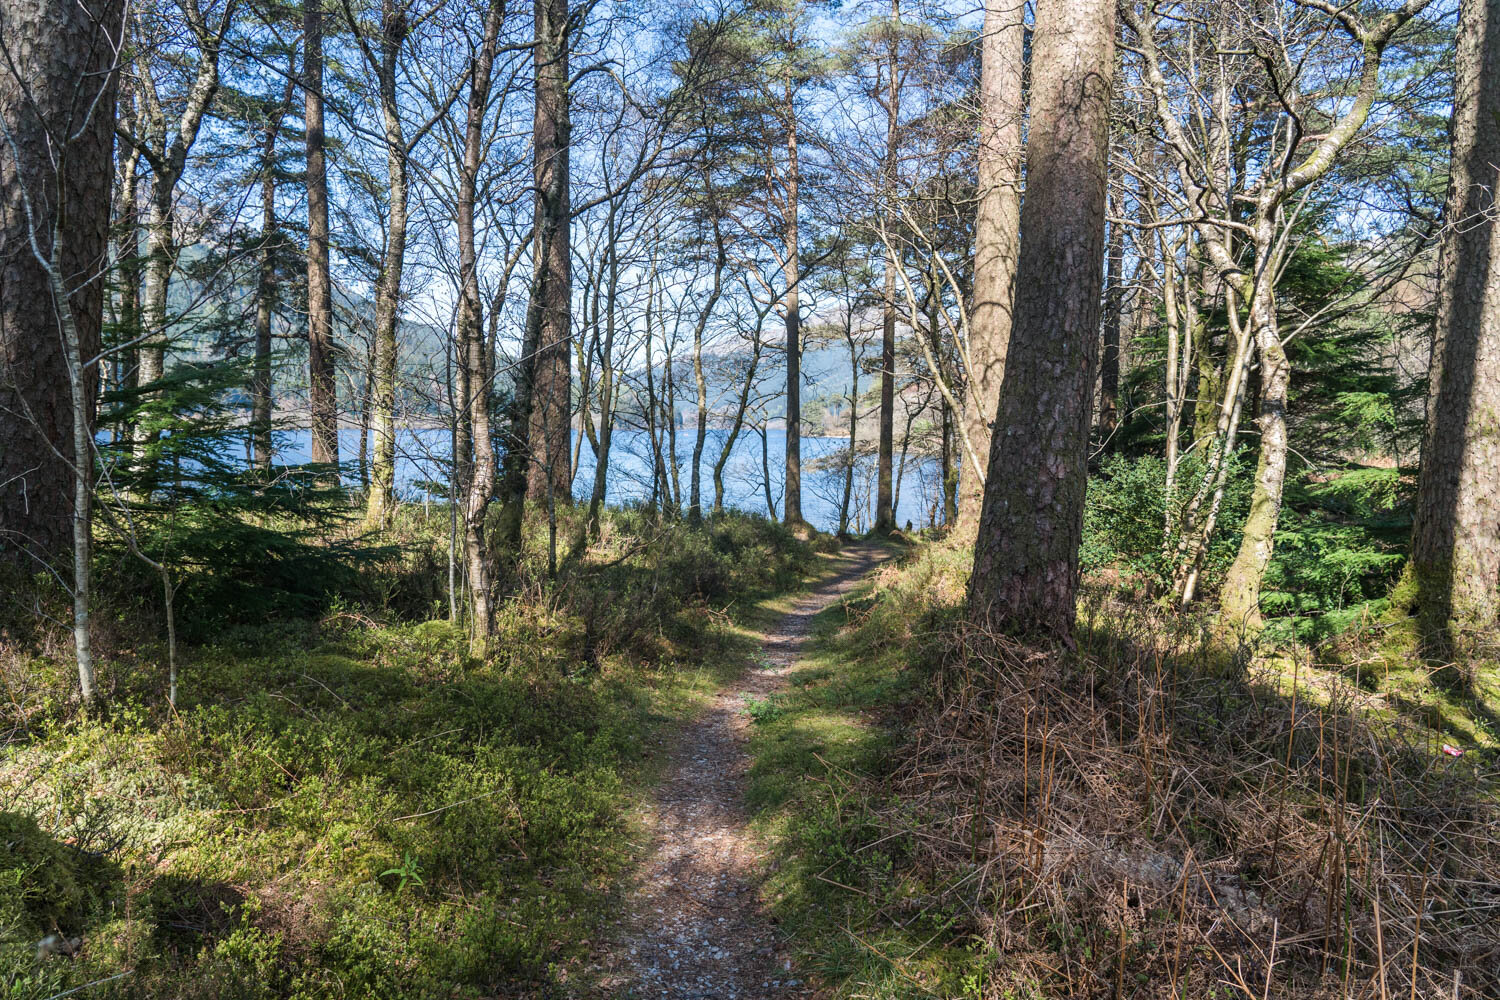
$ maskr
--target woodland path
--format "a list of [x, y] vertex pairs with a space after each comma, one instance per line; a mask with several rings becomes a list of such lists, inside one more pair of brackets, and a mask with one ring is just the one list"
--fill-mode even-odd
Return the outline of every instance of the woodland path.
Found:
[[669, 751], [663, 780], [645, 819], [653, 840], [598, 964], [600, 997], [738, 1000], [813, 996], [813, 990], [794, 973], [779, 934], [758, 900], [765, 862], [750, 832], [744, 802], [748, 767], [746, 702], [765, 698], [782, 687], [801, 655], [816, 615], [848, 592], [890, 553], [875, 544], [850, 545], [830, 558], [831, 566], [764, 638], [760, 662], [720, 691], [707, 710], [686, 728]]

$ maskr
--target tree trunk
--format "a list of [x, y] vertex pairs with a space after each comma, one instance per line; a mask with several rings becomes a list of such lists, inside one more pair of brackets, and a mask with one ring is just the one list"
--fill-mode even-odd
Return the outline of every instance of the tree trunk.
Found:
[[[1021, 224], [1025, 237], [1016, 274], [1015, 321], [1007, 355], [969, 591], [971, 615], [980, 624], [1070, 638], [1075, 615], [1089, 431], [1098, 355], [1110, 105], [1114, 66], [1115, 8], [1111, 0], [1040, 0], [1037, 6], [1028, 151], [1028, 185]], [[987, 271], [997, 266], [992, 255], [983, 262]], [[988, 287], [995, 287], [994, 274], [986, 275]]]
[[[164, 374], [168, 316], [168, 294], [175, 253], [171, 232], [174, 224], [173, 181], [163, 173], [153, 173], [146, 239], [147, 243], [142, 310], [143, 326], [135, 386], [140, 390], [159, 381]], [[135, 429], [134, 460], [138, 471], [149, 474], [152, 465], [149, 455], [157, 436], [147, 423], [138, 423]]]
[[1437, 327], [1432, 354], [1427, 421], [1415, 515], [1410, 574], [1415, 585], [1419, 620], [1429, 656], [1445, 660], [1462, 656], [1477, 631], [1494, 628], [1500, 609], [1500, 247], [1494, 235], [1496, 165], [1500, 163], [1500, 0], [1463, 0], [1458, 37], [1450, 186], [1445, 214]]
[[849, 394], [849, 408], [848, 453], [840, 508], [838, 534], [842, 536], [848, 533], [857, 454], [856, 449], [857, 441], [860, 359], [852, 327], [852, 306], [845, 309], [844, 332], [850, 358], [851, 387]]
[[723, 474], [738, 438], [742, 431], [761, 356], [761, 324], [757, 322], [752, 353], [737, 401], [733, 421], [714, 464], [712, 476], [714, 488], [714, 512], [723, 511], [725, 490]]
[[799, 294], [800, 268], [799, 239], [799, 193], [800, 173], [797, 116], [792, 85], [788, 80], [783, 111], [785, 117], [787, 166], [784, 213], [787, 292], [784, 299], [785, 308], [787, 376], [786, 389], [785, 470], [784, 523], [794, 526], [804, 525], [801, 502], [800, 397], [801, 359]]
[[254, 356], [249, 394], [251, 401], [250, 431], [252, 450], [252, 465], [256, 470], [268, 471], [272, 461], [272, 328], [274, 312], [275, 283], [273, 242], [276, 234], [274, 159], [274, 135], [268, 137], [266, 145], [265, 172], [261, 178], [262, 200], [262, 226], [254, 344]]
[[615, 398], [617, 392], [613, 362], [614, 342], [617, 330], [619, 263], [616, 240], [612, 238], [607, 249], [607, 289], [605, 298], [604, 337], [600, 359], [601, 373], [599, 390], [600, 408], [599, 442], [597, 447], [594, 480], [590, 498], [586, 528], [587, 536], [598, 536], [600, 528], [600, 513], [606, 496], [615, 418]]
[[952, 409], [945, 400], [941, 400], [941, 440], [940, 444], [941, 458], [940, 466], [943, 519], [944, 524], [950, 526], [956, 522], [958, 515], [959, 464], [955, 462], [954, 422]]
[[722, 294], [724, 272], [728, 262], [727, 249], [716, 210], [712, 220], [715, 242], [715, 257], [712, 287], [708, 298], [695, 324], [693, 332], [693, 364], [696, 393], [697, 414], [690, 479], [689, 520], [696, 523], [701, 519], [701, 466], [707, 430], [708, 389], [703, 362], [704, 335], [711, 316]]
[[365, 522], [370, 529], [389, 527], [395, 512], [395, 438], [396, 434], [397, 342], [408, 219], [408, 153], [396, 90], [399, 55], [407, 28], [405, 13], [390, 0], [385, 0], [382, 13], [380, 56], [377, 68], [390, 191], [385, 250], [376, 297], [371, 413], [374, 434]]
[[528, 490], [531, 501], [556, 503], [571, 498], [571, 276], [569, 166], [570, 122], [568, 0], [535, 0], [535, 42], [534, 174], [536, 190], [536, 288], [541, 324], [533, 382], [529, 430], [531, 456], [540, 474], [530, 478]]
[[1119, 404], [1120, 352], [1124, 290], [1122, 284], [1124, 244], [1124, 229], [1122, 225], [1110, 223], [1106, 267], [1104, 314], [1100, 366], [1100, 387], [1097, 437], [1101, 448], [1113, 452], [1117, 444], [1115, 437], [1119, 422]]
[[310, 456], [313, 463], [336, 465], [339, 460], [337, 402], [329, 241], [329, 214], [323, 116], [323, 16], [319, 0], [304, 0], [304, 106], [306, 181], [308, 224], [307, 275], [308, 294], [308, 398], [310, 414], [311, 448]]
[[[974, 287], [968, 350], [967, 392], [961, 414], [968, 445], [982, 462], [990, 455], [991, 431], [1007, 362], [1008, 345], [1011, 338], [1020, 225], [1023, 103], [1022, 99], [1024, 4], [1017, 0], [986, 0], [981, 80], [982, 119], [979, 152], [979, 198], [976, 221]], [[976, 526], [984, 497], [985, 483], [970, 469], [962, 470], [960, 484], [959, 525]]]
[[[881, 371], [875, 531], [887, 533], [895, 528], [893, 476], [896, 336], [896, 270], [901, 260], [886, 259], [883, 285]], [[900, 0], [891, 0], [891, 33], [887, 56], [887, 137], [883, 177], [888, 203], [887, 212], [895, 198], [900, 142], [900, 57], [901, 15]]]
[[[139, 336], [141, 325], [141, 276], [139, 190], [140, 153], [122, 151], [121, 182], [119, 186], [120, 204], [116, 257], [120, 299], [118, 340], [124, 344]], [[112, 353], [111, 368], [114, 374], [109, 383], [114, 391], [123, 392], [131, 386], [137, 364], [138, 350], [132, 347], [116, 350]], [[134, 438], [129, 426], [115, 430], [115, 443]]]
[[[645, 377], [647, 396], [645, 410], [645, 421], [652, 461], [652, 485], [651, 506], [653, 510], [670, 505], [670, 494], [657, 426], [660, 408], [655, 379], [656, 366], [653, 357], [655, 304], [656, 298], [657, 265], [653, 232], [653, 249], [646, 281], [647, 295], [644, 319]], [[665, 492], [666, 501], [661, 500]]]
[[[0, 558], [30, 574], [40, 562], [59, 566], [76, 541], [87, 541], [86, 522], [80, 535], [78, 517], [88, 517], [86, 496], [80, 510], [75, 469], [91, 481], [92, 465], [88, 449], [94, 405], [95, 372], [83, 373], [78, 404], [70, 392], [70, 367], [76, 359], [92, 363], [99, 353], [103, 312], [103, 274], [108, 250], [115, 96], [114, 51], [119, 42], [121, 6], [111, 0], [59, 4], [38, 0], [9, 0], [0, 11], [0, 32], [7, 58], [0, 66]], [[70, 352], [70, 329], [77, 351]]]
[[[1254, 628], [1261, 624], [1259, 601], [1262, 580], [1274, 551], [1274, 536], [1279, 519], [1289, 456], [1289, 443], [1286, 411], [1290, 378], [1290, 365], [1279, 337], [1272, 275], [1267, 272], [1258, 283], [1250, 320], [1260, 362], [1259, 426], [1260, 446], [1251, 504], [1236, 558], [1226, 575], [1221, 594], [1220, 621], [1232, 627], [1241, 624]], [[1267, 260], [1272, 253], [1269, 243], [1257, 252], [1258, 259]], [[1270, 236], [1268, 223], [1262, 235]]]
[[277, 293], [275, 266], [276, 244], [279, 238], [275, 204], [276, 182], [276, 144], [285, 114], [290, 110], [296, 78], [294, 62], [288, 69], [283, 100], [274, 111], [274, 118], [268, 123], [262, 151], [262, 219], [253, 370], [250, 391], [252, 407], [251, 422], [252, 466], [261, 471], [269, 470], [272, 460], [272, 331]]
[[677, 444], [678, 414], [675, 392], [676, 381], [672, 353], [668, 348], [664, 353], [663, 387], [664, 391], [662, 419], [666, 435], [666, 446], [663, 450], [669, 480], [665, 482], [669, 505], [674, 513], [680, 513], [682, 506], [682, 492]]
[[759, 433], [762, 470], [763, 489], [769, 517], [773, 520], [777, 517], [777, 511], [773, 495], [770, 477], [770, 468], [768, 442], [768, 433], [766, 425], [762, 423], [757, 429]]
[[[473, 608], [473, 646], [483, 656], [493, 631], [492, 582], [484, 525], [496, 484], [497, 466], [490, 426], [491, 361], [487, 354], [477, 264], [477, 248], [474, 222], [477, 180], [485, 150], [483, 127], [492, 81], [493, 67], [504, 10], [503, 0], [490, 5], [482, 46], [471, 67], [470, 89], [465, 128], [465, 140], [456, 215], [459, 245], [460, 298], [456, 332], [460, 352], [462, 425], [473, 465], [464, 474], [466, 490], [463, 509], [465, 570]], [[455, 441], [456, 464], [465, 458]]]
[[[144, 127], [142, 136], [136, 137], [137, 148], [150, 162], [152, 170], [152, 197], [148, 228], [148, 250], [143, 311], [146, 338], [140, 346], [137, 387], [157, 382], [164, 374], [167, 333], [168, 292], [177, 252], [175, 240], [175, 190], [185, 171], [189, 154], [198, 137], [202, 122], [218, 93], [220, 46], [231, 19], [232, 6], [223, 10], [219, 24], [211, 26], [195, 4], [181, 8], [198, 43], [197, 65], [190, 88], [183, 99], [174, 132], [169, 132], [164, 109], [164, 103], [144, 56], [139, 56], [138, 85]], [[137, 425], [133, 455], [138, 469], [149, 476], [156, 433], [144, 425]]]

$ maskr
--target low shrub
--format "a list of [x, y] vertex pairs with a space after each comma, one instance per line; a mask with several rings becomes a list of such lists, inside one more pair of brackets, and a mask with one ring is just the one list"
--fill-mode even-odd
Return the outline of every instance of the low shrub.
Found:
[[[444, 620], [414, 620], [402, 585], [377, 598], [379, 579], [330, 599], [322, 616], [222, 625], [208, 642], [183, 645], [180, 699], [169, 709], [154, 645], [123, 635], [100, 670], [111, 699], [107, 712], [86, 719], [69, 713], [67, 649], [0, 648], [0, 674], [10, 695], [10, 735], [0, 754], [0, 983], [14, 1000], [41, 1000], [90, 983], [90, 996], [129, 998], [469, 998], [557, 991], [584, 958], [613, 886], [638, 849], [629, 813], [661, 730], [698, 708], [723, 672], [744, 665], [750, 643], [722, 612], [731, 595], [765, 593], [795, 580], [812, 549], [769, 521], [726, 514], [694, 527], [632, 511], [607, 515], [601, 539], [547, 581], [535, 524], [521, 591], [501, 608], [495, 656], [474, 656], [466, 627]], [[407, 511], [379, 545], [405, 555], [388, 577], [425, 572], [430, 593], [444, 595], [444, 520]], [[714, 556], [712, 576], [686, 574], [683, 553]], [[80, 940], [64, 954], [37, 952], [47, 936]]]

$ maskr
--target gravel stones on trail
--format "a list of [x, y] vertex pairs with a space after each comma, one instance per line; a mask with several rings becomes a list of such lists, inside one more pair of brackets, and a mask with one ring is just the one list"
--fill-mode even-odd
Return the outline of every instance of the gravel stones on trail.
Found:
[[786, 671], [796, 663], [815, 616], [854, 586], [884, 555], [876, 546], [856, 546], [836, 555], [835, 573], [799, 599], [790, 613], [765, 637], [763, 662], [717, 696], [707, 711], [687, 727], [670, 750], [665, 778], [645, 818], [653, 843], [625, 899], [614, 933], [598, 960], [594, 995], [624, 998], [751, 1000], [763, 997], [811, 997], [814, 991], [796, 975], [780, 935], [761, 905], [758, 892], [765, 860], [749, 831], [744, 795], [749, 758], [745, 748], [747, 700], [765, 698], [784, 684]]

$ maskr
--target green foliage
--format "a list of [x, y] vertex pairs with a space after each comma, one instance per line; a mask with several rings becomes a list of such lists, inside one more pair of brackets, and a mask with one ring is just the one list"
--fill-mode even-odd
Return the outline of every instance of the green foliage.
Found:
[[[545, 601], [514, 601], [501, 608], [496, 656], [472, 656], [465, 628], [446, 621], [403, 622], [378, 608], [338, 602], [327, 618], [224, 628], [213, 643], [187, 649], [177, 711], [162, 705], [156, 664], [109, 663], [114, 694], [107, 722], [32, 714], [14, 721], [31, 738], [9, 743], [0, 759], [0, 912], [12, 995], [36, 1000], [130, 969], [132, 974], [95, 988], [91, 995], [136, 998], [469, 998], [546, 993], [574, 971], [633, 852], [629, 814], [663, 729], [698, 711], [719, 676], [744, 664], [749, 640], [703, 602], [721, 586], [763, 591], [792, 578], [811, 550], [771, 523], [735, 514], [694, 528], [632, 512], [604, 517], [605, 540], [562, 578]], [[656, 630], [622, 644], [599, 640], [592, 662], [585, 658], [585, 618], [623, 603], [635, 617], [610, 619]], [[85, 941], [79, 957], [34, 964], [35, 943], [52, 925]], [[719, 554], [721, 578], [695, 580], [677, 572], [676, 551]], [[424, 549], [427, 527], [419, 520], [401, 526], [402, 547]], [[53, 681], [68, 685], [66, 664], [59, 664]]]
[[[1088, 481], [1080, 562], [1085, 574], [1112, 569], [1150, 594], [1160, 594], [1170, 589], [1176, 538], [1163, 540], [1168, 509], [1178, 524], [1200, 481], [1204, 465], [1195, 453], [1181, 460], [1176, 486], [1169, 494], [1166, 488], [1166, 462], [1152, 454], [1135, 458], [1112, 455]], [[1210, 544], [1203, 575], [1209, 580], [1217, 580], [1232, 562], [1239, 543], [1239, 534], [1249, 507], [1251, 484], [1245, 472], [1247, 457], [1242, 453], [1234, 456], [1219, 516], [1219, 528]]]
[[1411, 532], [1409, 484], [1396, 469], [1357, 468], [1316, 481], [1298, 480], [1290, 483], [1277, 536], [1275, 555], [1267, 573], [1260, 607], [1269, 618], [1279, 619], [1275, 629], [1282, 635], [1307, 640], [1323, 638], [1351, 624], [1379, 615], [1386, 607], [1388, 595], [1406, 562], [1405, 547]]
[[[125, 602], [143, 593], [160, 594], [159, 577], [130, 551], [130, 538], [151, 559], [168, 567], [175, 579], [179, 625], [188, 638], [205, 638], [224, 625], [319, 613], [330, 594], [358, 590], [363, 570], [394, 553], [338, 534], [350, 515], [343, 496], [330, 480], [334, 470], [317, 466], [275, 466], [266, 473], [247, 468], [249, 426], [236, 418], [233, 401], [246, 377], [243, 361], [178, 365], [154, 385], [105, 395], [100, 424], [109, 431], [99, 448], [108, 485], [101, 498], [100, 574], [101, 586]], [[146, 431], [152, 436], [141, 461], [133, 455], [132, 430]]]
[[[1335, 633], [1347, 625], [1379, 613], [1405, 561], [1404, 548], [1410, 533], [1409, 484], [1396, 469], [1356, 467], [1336, 474], [1290, 476], [1261, 603], [1262, 612], [1273, 622], [1271, 638], [1313, 640]], [[1200, 469], [1192, 457], [1183, 462], [1179, 489], [1169, 498], [1165, 492], [1165, 463], [1152, 456], [1130, 459], [1110, 457], [1089, 482], [1081, 560], [1084, 572], [1097, 574], [1110, 569], [1153, 596], [1168, 591], [1172, 574], [1171, 548], [1162, 546], [1167, 504], [1176, 504], [1179, 514]], [[1231, 472], [1219, 526], [1206, 561], [1204, 579], [1210, 584], [1221, 578], [1237, 551], [1252, 484], [1242, 468]]]
[[92, 866], [88, 857], [44, 832], [33, 817], [15, 812], [0, 812], [0, 926], [8, 937], [29, 937], [32, 943], [48, 934], [74, 932], [93, 915], [99, 901], [89, 884]]

